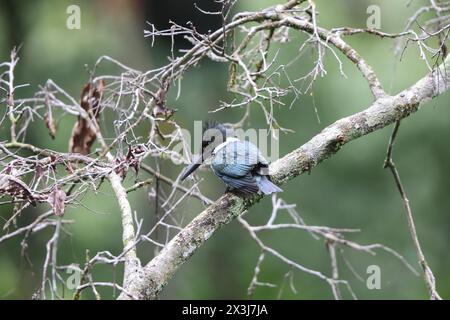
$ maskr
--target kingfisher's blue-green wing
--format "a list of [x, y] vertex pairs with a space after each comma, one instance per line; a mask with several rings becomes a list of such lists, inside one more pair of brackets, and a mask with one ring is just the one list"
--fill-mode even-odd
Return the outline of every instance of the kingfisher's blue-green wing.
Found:
[[226, 183], [229, 187], [245, 194], [251, 194], [259, 192], [261, 190], [260, 185], [261, 180], [260, 169], [268, 166], [268, 162], [262, 155], [258, 148], [253, 144], [247, 141], [235, 141], [228, 143], [221, 149], [219, 149], [212, 159], [211, 166], [214, 173]]
[[264, 166], [268, 164], [261, 154], [257, 147], [248, 141], [236, 141], [228, 144], [217, 152], [212, 160], [211, 165], [215, 173], [220, 176], [223, 175], [237, 178], [246, 176], [257, 166]]
[[242, 193], [247, 194], [251, 194], [259, 192], [259, 188], [256, 180], [254, 176], [248, 175], [243, 177], [237, 178], [230, 177], [225, 175], [221, 175], [223, 176], [218, 176], [232, 189], [237, 190]]

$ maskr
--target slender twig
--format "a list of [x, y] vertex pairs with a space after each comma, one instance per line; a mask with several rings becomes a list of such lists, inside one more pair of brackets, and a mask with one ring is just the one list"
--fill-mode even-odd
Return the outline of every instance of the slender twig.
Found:
[[[336, 254], [336, 244], [330, 241], [327, 241], [326, 243], [328, 251], [330, 256], [332, 273], [332, 277], [335, 281], [339, 279], [339, 275], [337, 259]], [[333, 294], [336, 300], [341, 300], [342, 298], [338, 283], [334, 282], [333, 284], [332, 282], [332, 288]]]
[[424, 272], [424, 278], [430, 295], [430, 299], [435, 300], [442, 300], [436, 289], [436, 283], [434, 275], [426, 260], [418, 238], [416, 228], [410, 203], [405, 190], [402, 184], [399, 173], [392, 157], [393, 149], [400, 125], [400, 119], [395, 124], [389, 143], [387, 151], [387, 155], [384, 164], [384, 168], [389, 168], [393, 176], [394, 180], [403, 202], [409, 229], [417, 254], [419, 262]]

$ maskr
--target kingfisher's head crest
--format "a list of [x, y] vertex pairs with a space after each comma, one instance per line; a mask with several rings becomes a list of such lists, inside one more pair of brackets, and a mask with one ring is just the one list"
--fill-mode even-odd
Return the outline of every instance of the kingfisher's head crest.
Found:
[[216, 121], [212, 120], [213, 121], [206, 121], [203, 126], [202, 135], [202, 154], [208, 146], [213, 149], [213, 147], [225, 142], [228, 137], [234, 136], [234, 130], [228, 125], [220, 123]]
[[232, 135], [232, 128], [228, 125], [220, 123], [214, 120], [209, 120], [204, 122], [202, 130], [203, 135], [209, 130], [216, 130], [224, 136], [228, 136]]

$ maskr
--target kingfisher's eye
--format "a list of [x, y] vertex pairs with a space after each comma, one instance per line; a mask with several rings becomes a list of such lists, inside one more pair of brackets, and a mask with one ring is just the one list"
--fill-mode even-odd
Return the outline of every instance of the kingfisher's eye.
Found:
[[203, 150], [211, 144], [212, 140], [212, 139], [210, 140], [203, 140], [202, 143], [202, 150]]

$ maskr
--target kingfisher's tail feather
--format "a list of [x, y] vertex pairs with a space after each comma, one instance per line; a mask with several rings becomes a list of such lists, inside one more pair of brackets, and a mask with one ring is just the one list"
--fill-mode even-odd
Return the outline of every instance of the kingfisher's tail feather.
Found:
[[283, 190], [273, 183], [265, 176], [261, 176], [261, 177], [257, 183], [258, 186], [260, 191], [264, 194], [268, 195], [269, 194], [277, 192], [282, 192]]

